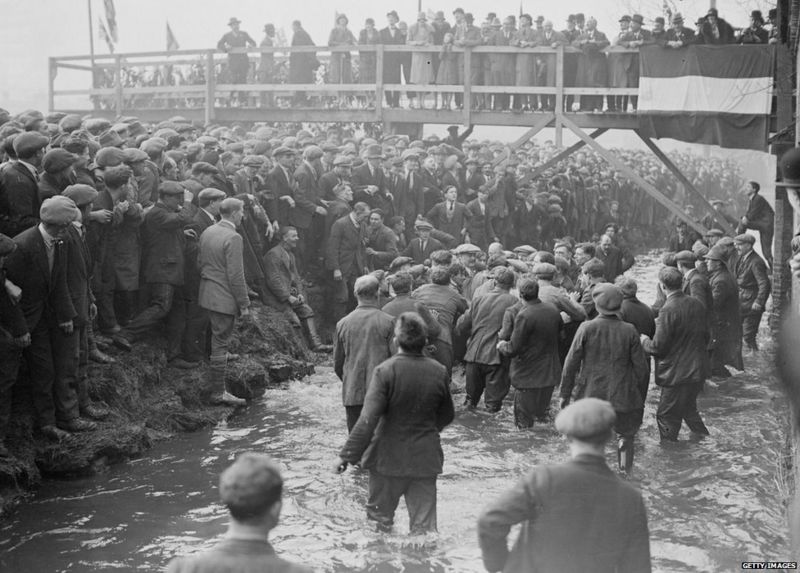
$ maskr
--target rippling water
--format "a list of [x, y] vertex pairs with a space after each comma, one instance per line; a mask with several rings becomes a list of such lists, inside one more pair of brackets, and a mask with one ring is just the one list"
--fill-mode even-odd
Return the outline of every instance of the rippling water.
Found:
[[[281, 555], [327, 572], [483, 572], [474, 527], [480, 509], [534, 465], [566, 460], [566, 442], [549, 426], [522, 433], [515, 429], [510, 407], [495, 415], [464, 411], [457, 394], [457, 420], [442, 433], [446, 464], [438, 486], [439, 535], [409, 539], [407, 517], [401, 502], [395, 535], [374, 534], [364, 518], [367, 476], [350, 471], [340, 476], [332, 472], [346, 433], [339, 383], [330, 369], [320, 368], [315, 376], [267, 391], [264, 399], [216, 429], [180, 436], [153, 449], [149, 456], [111, 469], [106, 474], [78, 480], [47, 482], [38, 495], [0, 524], [0, 571], [16, 572], [153, 571], [175, 556], [209, 547], [225, 529], [225, 510], [216, 503], [217, 474], [242, 450], [267, 452], [283, 464], [286, 487], [283, 517], [271, 540]], [[644, 424], [637, 438], [636, 466], [631, 480], [643, 491], [648, 511], [655, 571], [737, 571], [742, 561], [789, 559], [782, 494], [776, 476], [778, 456], [785, 434], [786, 405], [762, 358], [745, 359], [748, 371], [707, 390], [698, 402], [712, 436], [700, 441], [690, 440], [686, 428], [679, 443], [660, 446], [654, 418], [658, 392], [651, 387]], [[639, 279], [641, 300], [652, 303], [657, 259], [645, 257], [632, 272]], [[609, 448], [608, 461], [614, 464], [616, 456]]]

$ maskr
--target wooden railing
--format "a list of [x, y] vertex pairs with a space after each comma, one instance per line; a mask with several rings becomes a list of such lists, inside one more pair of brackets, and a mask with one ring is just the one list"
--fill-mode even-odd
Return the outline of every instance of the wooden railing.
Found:
[[[364, 45], [349, 47], [327, 47], [323, 46], [234, 49], [230, 53], [250, 55], [249, 81], [245, 84], [224, 83], [227, 53], [216, 50], [185, 50], [166, 52], [143, 52], [96, 56], [50, 57], [49, 106], [53, 110], [72, 109], [76, 106], [59, 105], [65, 97], [84, 96], [89, 109], [112, 111], [117, 115], [135, 115], [141, 108], [162, 106], [179, 112], [184, 108], [202, 109], [205, 123], [213, 122], [218, 108], [228, 104], [232, 93], [244, 94], [243, 107], [279, 109], [282, 99], [299, 93], [314, 96], [322, 102], [344, 94], [349, 97], [363, 98], [376, 104], [369, 110], [361, 109], [359, 115], [377, 122], [383, 121], [385, 92], [389, 91], [407, 94], [413, 92], [460, 94], [462, 104], [459, 114], [464, 125], [472, 124], [476, 99], [480, 96], [505, 94], [555, 97], [555, 109], [549, 113], [559, 116], [563, 113], [565, 98], [569, 96], [635, 96], [639, 91], [635, 88], [608, 88], [566, 87], [564, 80], [564, 61], [567, 54], [580, 54], [579, 50], [570, 46], [525, 48], [497, 47], [454, 48], [453, 52], [462, 55], [464, 84], [454, 85], [384, 84], [383, 73], [387, 55], [422, 53], [432, 55], [439, 53], [440, 47]], [[470, 71], [474, 59], [501, 55], [514, 56], [520, 54], [531, 54], [555, 60], [555, 83], [545, 86], [529, 86], [473, 84]], [[351, 62], [361, 65], [364, 54], [374, 54], [375, 83], [323, 83], [289, 84], [285, 72], [290, 54], [313, 53], [323, 63], [329, 62], [331, 54], [351, 53]], [[279, 77], [275, 83], [259, 83], [257, 73], [259, 60], [262, 54], [272, 54]], [[57, 89], [61, 70], [86, 71], [85, 88]], [[133, 71], [150, 69], [163, 77], [149, 81], [158, 85], [145, 85], [132, 81]], [[607, 48], [607, 54], [624, 54], [638, 51], [620, 48]], [[174, 83], [176, 69], [181, 70], [182, 83]], [[286, 114], [297, 115], [298, 108], [294, 105]]]

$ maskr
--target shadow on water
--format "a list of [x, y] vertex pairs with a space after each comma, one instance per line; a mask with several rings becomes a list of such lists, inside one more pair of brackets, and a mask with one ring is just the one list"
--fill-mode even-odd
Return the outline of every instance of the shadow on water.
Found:
[[[184, 435], [156, 447], [150, 455], [91, 478], [47, 483], [42, 492], [0, 524], [0, 571], [151, 571], [164, 565], [172, 556], [208, 548], [225, 529], [225, 510], [217, 503], [215, 486], [219, 472], [242, 450], [267, 452], [283, 464], [286, 489], [282, 521], [272, 538], [276, 549], [286, 557], [328, 572], [483, 572], [474, 524], [481, 508], [534, 465], [566, 460], [566, 444], [549, 424], [524, 433], [516, 430], [508, 406], [498, 416], [462, 410], [457, 392], [457, 420], [442, 433], [446, 464], [439, 482], [439, 535], [425, 538], [407, 538], [408, 520], [401, 502], [395, 535], [377, 535], [366, 523], [363, 509], [367, 479], [366, 473], [332, 473], [345, 433], [340, 385], [330, 369], [320, 368], [316, 375], [267, 392], [262, 401], [212, 431]], [[644, 424], [637, 438], [637, 459], [631, 481], [643, 490], [648, 511], [655, 571], [737, 571], [742, 561], [789, 559], [783, 502], [777, 466], [785, 437], [786, 407], [766, 356], [746, 358], [747, 372], [707, 389], [698, 402], [712, 435], [702, 440], [691, 439], [685, 427], [678, 444], [660, 445], [654, 415], [659, 391], [651, 386]], [[653, 302], [657, 258], [645, 257], [633, 271], [640, 284], [640, 299]], [[463, 388], [463, 376], [458, 376], [456, 392]], [[609, 448], [608, 463], [616, 461]]]

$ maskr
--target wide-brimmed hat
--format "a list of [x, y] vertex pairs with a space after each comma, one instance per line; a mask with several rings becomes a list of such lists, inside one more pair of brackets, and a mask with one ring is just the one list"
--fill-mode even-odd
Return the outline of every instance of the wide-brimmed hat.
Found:
[[231, 17], [228, 23], [228, 26], [231, 26], [235, 24], [240, 24], [241, 22], [238, 18], [234, 17]]

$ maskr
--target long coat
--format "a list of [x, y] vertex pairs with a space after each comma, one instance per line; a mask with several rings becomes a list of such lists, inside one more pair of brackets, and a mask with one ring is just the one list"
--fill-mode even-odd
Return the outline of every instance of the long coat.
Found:
[[[383, 75], [383, 79], [384, 83], [398, 84], [401, 83], [401, 68], [403, 59], [406, 54], [398, 52], [386, 52], [384, 56]], [[394, 32], [394, 36], [392, 36], [390, 29], [387, 27], [380, 30], [380, 44], [392, 46], [393, 45], [404, 45], [406, 41], [405, 35], [397, 27]]]
[[[647, 573], [651, 572], [647, 515], [641, 493], [613, 473], [602, 458], [584, 454], [562, 464], [537, 466], [513, 487], [485, 509], [478, 520], [478, 535], [486, 570], [508, 573], [585, 572], [602, 573]], [[509, 554], [507, 539], [511, 526], [522, 522], [522, 528], [513, 548]]]
[[705, 315], [706, 311], [702, 304], [694, 298], [686, 295], [682, 292], [669, 293], [656, 321], [656, 331], [652, 340], [645, 340], [643, 344], [644, 350], [656, 358], [655, 381], [658, 386], [671, 387], [683, 384], [699, 383], [704, 380], [706, 373], [708, 334]]
[[462, 232], [466, 230], [466, 224], [469, 218], [469, 214], [464, 203], [454, 202], [452, 211], [448, 212], [447, 201], [435, 204], [427, 213], [426, 217], [434, 226], [437, 229], [450, 235], [460, 242], [462, 236]]
[[418, 354], [399, 354], [376, 366], [367, 391], [362, 412], [340, 454], [342, 459], [351, 463], [358, 463], [367, 448], [371, 445], [364, 460], [364, 467], [386, 476], [415, 478], [434, 477], [442, 472], [444, 457], [438, 433], [454, 419], [454, 408], [449, 389], [449, 380], [445, 367], [434, 360]]
[[561, 376], [561, 366], [558, 349], [559, 334], [562, 323], [559, 311], [551, 304], [537, 300], [522, 304], [521, 310], [515, 311], [513, 306], [508, 308], [504, 316], [504, 323], [509, 317], [514, 319], [509, 341], [508, 353], [512, 358], [510, 366], [510, 379], [513, 386], [520, 389], [553, 387], [557, 385]]
[[185, 285], [185, 258], [184, 254], [185, 242], [184, 228], [192, 223], [192, 217], [187, 209], [177, 212], [169, 211], [160, 201], [146, 214], [144, 224], [144, 245], [145, 261], [143, 274], [146, 283], [163, 283], [179, 286]]
[[577, 79], [578, 85], [584, 87], [606, 87], [608, 83], [606, 54], [601, 50], [608, 47], [610, 43], [605, 34], [596, 30], [592, 32], [586, 31], [572, 44], [583, 51], [578, 60]]
[[[277, 220], [281, 226], [290, 225], [290, 213], [291, 209], [286, 201], [279, 199], [284, 196], [294, 198], [297, 188], [297, 183], [294, 177], [292, 170], [284, 170], [280, 165], [276, 165], [269, 173], [268, 180], [268, 185], [276, 198], [277, 208]], [[274, 216], [270, 214], [271, 219]]]
[[335, 372], [342, 382], [342, 397], [344, 406], [356, 406], [364, 404], [368, 383], [376, 366], [388, 359], [392, 354], [393, 325], [395, 320], [374, 305], [360, 304], [352, 312], [338, 321], [335, 328], [333, 357]]
[[764, 259], [753, 250], [744, 257], [738, 257], [735, 264], [735, 274], [739, 290], [739, 298], [741, 311], [743, 315], [750, 311], [754, 303], [758, 302], [763, 308], [770, 293], [771, 283]]
[[717, 358], [720, 364], [732, 366], [740, 371], [744, 369], [742, 357], [742, 328], [739, 303], [739, 294], [737, 285], [735, 280], [725, 267], [710, 273], [709, 278], [709, 285], [712, 298], [712, 304], [710, 316], [712, 355]]
[[289, 213], [289, 223], [299, 229], [308, 229], [311, 225], [317, 207], [321, 206], [318, 183], [319, 175], [314, 167], [305, 161], [295, 170], [294, 177], [298, 185], [294, 192], [295, 205], [291, 209]]
[[[331, 52], [329, 76], [329, 83], [344, 83], [342, 84], [352, 83], [352, 73], [351, 56], [350, 52]], [[337, 26], [330, 33], [328, 44], [330, 46], [352, 46], [356, 44], [356, 40], [352, 32], [348, 29], [342, 29]]]
[[426, 284], [421, 286], [412, 293], [412, 298], [425, 304], [436, 317], [441, 327], [441, 332], [437, 340], [452, 345], [452, 332], [458, 317], [467, 310], [468, 304], [465, 298], [454, 289], [447, 285]]
[[[309, 84], [314, 83], [314, 71], [318, 65], [318, 61], [314, 52], [292, 52], [290, 56], [289, 81], [295, 84]], [[301, 29], [294, 33], [291, 42], [291, 46], [313, 46], [315, 45], [306, 31]]]
[[264, 258], [265, 278], [268, 289], [268, 305], [287, 311], [290, 307], [288, 300], [290, 296], [296, 296], [302, 293], [302, 282], [297, 268], [294, 254], [287, 250], [282, 244], [278, 244], [267, 252]]
[[[74, 321], [76, 327], [82, 327], [88, 323], [90, 314], [89, 310], [93, 299], [90, 287], [91, 277], [93, 269], [93, 263], [85, 237], [78, 228], [70, 225], [64, 244], [64, 251], [67, 257], [66, 274], [67, 285], [76, 314]], [[82, 231], [85, 233], [85, 226]]]
[[18, 161], [14, 161], [6, 165], [0, 172], [0, 232], [12, 237], [29, 228], [38, 224], [40, 206], [37, 180], [29, 168]]
[[469, 216], [467, 224], [467, 231], [470, 242], [483, 250], [486, 249], [490, 241], [494, 240], [496, 235], [491, 222], [489, 208], [488, 204], [484, 205], [484, 211], [481, 210], [479, 199], [475, 198], [467, 204], [467, 209]]
[[227, 221], [220, 221], [205, 230], [200, 238], [198, 261], [201, 277], [199, 296], [199, 305], [206, 309], [230, 315], [236, 315], [238, 311], [249, 306], [248, 290], [244, 274], [243, 251], [243, 239], [236, 231], [234, 225]]
[[511, 44], [520, 48], [520, 52], [516, 56], [516, 86], [537, 86], [536, 82], [538, 74], [537, 63], [537, 56], [540, 55], [530, 51], [533, 46], [521, 46], [520, 44], [524, 42], [535, 44], [538, 37], [537, 30], [530, 28], [521, 28], [515, 32]]
[[642, 409], [644, 404], [639, 388], [644, 383], [649, 373], [647, 361], [639, 340], [639, 335], [634, 326], [614, 316], [599, 315], [594, 319], [579, 326], [565, 361], [562, 382], [561, 396], [565, 398], [570, 397], [579, 371], [581, 382], [586, 386], [581, 396], [598, 398], [610, 402], [616, 412], [629, 412]]
[[470, 307], [458, 321], [458, 330], [469, 335], [464, 361], [482, 364], [501, 364], [502, 357], [497, 349], [498, 336], [506, 309], [516, 304], [518, 299], [513, 295], [499, 289], [494, 289], [488, 293], [474, 298]]
[[[435, 82], [435, 77], [433, 63], [433, 52], [415, 52], [412, 53], [409, 83], [420, 85], [427, 85]], [[434, 29], [430, 24], [418, 22], [408, 27], [407, 44], [414, 46], [433, 46], [433, 41]]]
[[366, 231], [363, 225], [356, 228], [349, 213], [332, 224], [326, 252], [326, 266], [330, 271], [340, 270], [344, 278], [351, 277], [357, 277], [366, 272], [367, 266], [367, 258], [365, 250], [366, 236]]
[[115, 238], [113, 252], [113, 263], [117, 290], [128, 291], [135, 291], [139, 289], [140, 278], [141, 252], [142, 242], [140, 234], [140, 229], [144, 220], [144, 212], [142, 206], [133, 202], [130, 194], [127, 198], [129, 204], [128, 209], [122, 214], [114, 230]]

